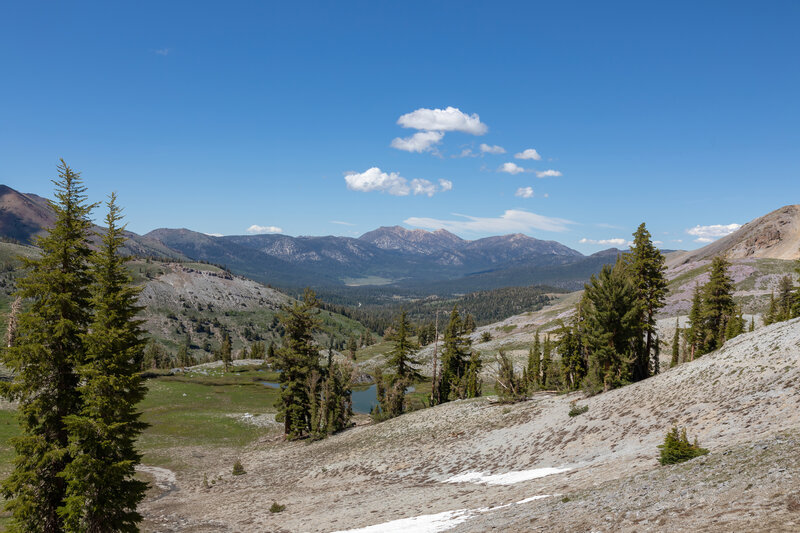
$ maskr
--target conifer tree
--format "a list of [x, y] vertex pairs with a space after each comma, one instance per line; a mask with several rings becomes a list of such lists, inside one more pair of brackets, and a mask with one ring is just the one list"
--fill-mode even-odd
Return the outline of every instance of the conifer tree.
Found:
[[675, 327], [675, 332], [673, 337], [672, 346], [672, 355], [671, 359], [670, 366], [671, 367], [677, 366], [679, 362], [680, 338], [680, 329], [679, 320], [680, 319], [676, 318]]
[[737, 305], [733, 314], [727, 321], [725, 332], [725, 338], [728, 340], [737, 336], [744, 332], [745, 328], [745, 321], [740, 307]]
[[794, 296], [792, 278], [788, 275], [784, 275], [779, 281], [778, 294], [776, 300], [776, 314], [775, 321], [784, 321], [793, 318]]
[[582, 328], [583, 314], [583, 300], [578, 305], [571, 322], [563, 324], [558, 332], [559, 336], [557, 348], [560, 355], [563, 384], [566, 389], [573, 390], [579, 388], [586, 374], [587, 368], [584, 352]]
[[533, 347], [529, 349], [527, 371], [528, 385], [529, 391], [537, 390], [540, 386], [541, 354], [541, 343], [539, 331], [537, 329], [534, 339]]
[[775, 297], [774, 290], [770, 296], [770, 300], [768, 310], [763, 318], [763, 322], [765, 326], [769, 325], [776, 322], [778, 314], [777, 303]]
[[585, 290], [585, 304], [584, 308], [586, 345], [589, 353], [589, 371], [587, 375], [587, 384], [591, 390], [608, 390], [622, 385], [631, 379], [631, 368], [635, 361], [636, 354], [635, 350], [640, 339], [640, 311], [637, 301], [637, 292], [630, 279], [626, 274], [624, 265], [618, 260], [616, 266], [605, 265], [598, 276], [593, 275]]
[[351, 359], [354, 361], [356, 360], [356, 355], [358, 347], [357, 341], [356, 341], [355, 337], [351, 335], [348, 341], [348, 351]]
[[548, 383], [548, 373], [550, 369], [551, 361], [551, 355], [552, 347], [549, 334], [545, 336], [542, 350], [541, 371], [541, 382], [542, 388], [545, 388], [553, 384]]
[[754, 316], [751, 316], [751, 319], [748, 332], [753, 332], [755, 329], [755, 323]]
[[693, 295], [692, 304], [688, 318], [690, 325], [686, 333], [690, 349], [690, 360], [693, 360], [695, 356], [701, 348], [702, 342], [706, 335], [702, 315], [703, 305], [702, 294], [702, 290], [699, 284], [695, 284]]
[[80, 412], [65, 418], [70, 437], [70, 454], [73, 459], [62, 473], [67, 485], [65, 504], [62, 512], [67, 530], [94, 533], [118, 531], [136, 531], [141, 517], [136, 509], [144, 497], [147, 483], [135, 479], [135, 467], [142, 457], [135, 449], [135, 440], [145, 427], [135, 406], [144, 398], [145, 388], [137, 371], [144, 349], [142, 322], [136, 317], [141, 309], [137, 304], [138, 287], [134, 287], [120, 252], [125, 240], [123, 227], [118, 226], [122, 215], [116, 203], [116, 195], [112, 194], [108, 203], [107, 227], [99, 252], [94, 255], [92, 269], [94, 280], [92, 304], [94, 315], [86, 340], [86, 357], [77, 370], [80, 380], [79, 392], [82, 400]]
[[307, 383], [313, 372], [319, 373], [319, 354], [314, 344], [312, 334], [317, 324], [316, 312], [318, 305], [314, 291], [306, 288], [302, 302], [295, 302], [290, 306], [286, 306], [280, 315], [280, 320], [285, 330], [284, 344], [277, 352], [275, 358], [275, 368], [281, 371], [280, 378], [281, 392], [278, 408], [284, 422], [284, 433], [288, 439], [296, 439], [308, 433], [311, 427], [311, 398], [309, 398]]
[[56, 200], [49, 203], [55, 214], [55, 224], [47, 235], [36, 240], [42, 255], [37, 259], [23, 259], [27, 274], [18, 280], [19, 296], [30, 301], [30, 306], [20, 313], [13, 346], [2, 352], [3, 361], [14, 373], [13, 383], [1, 385], [4, 396], [17, 401], [21, 435], [11, 440], [17, 455], [12, 473], [3, 483], [3, 493], [16, 528], [23, 531], [57, 532], [63, 530], [63, 517], [58, 511], [66, 494], [67, 482], [61, 475], [71, 458], [66, 418], [81, 411], [77, 366], [83, 364], [86, 356], [85, 336], [90, 322], [91, 274], [88, 260], [91, 254], [89, 244], [90, 212], [94, 205], [88, 204], [80, 176], [61, 160], [58, 170], [59, 178], [54, 181]]
[[392, 342], [393, 346], [389, 353], [388, 365], [394, 372], [398, 378], [410, 384], [415, 381], [421, 380], [423, 378], [417, 369], [420, 362], [413, 357], [419, 347], [410, 337], [410, 325], [407, 319], [406, 313], [404, 309], [396, 320], [393, 332], [389, 335], [388, 340]]
[[444, 342], [442, 356], [442, 366], [439, 396], [443, 401], [465, 397], [466, 391], [464, 380], [470, 355], [469, 349], [471, 345], [470, 340], [463, 335], [463, 323], [455, 305], [450, 316], [448, 325], [444, 333]]
[[735, 308], [733, 297], [733, 282], [727, 271], [731, 264], [721, 256], [713, 257], [709, 282], [703, 288], [703, 295], [702, 318], [705, 336], [702, 340], [702, 353], [708, 353], [720, 347], [725, 341], [725, 331], [728, 321], [733, 315]]
[[662, 253], [652, 243], [650, 234], [642, 222], [633, 236], [634, 240], [630, 252], [626, 258], [628, 268], [637, 292], [638, 306], [641, 312], [640, 321], [644, 339], [644, 346], [636, 355], [636, 360], [632, 370], [632, 380], [637, 381], [648, 377], [653, 373], [658, 373], [659, 365], [654, 355], [656, 348], [654, 341], [654, 335], [656, 331], [656, 314], [665, 304], [667, 289], [665, 259]]

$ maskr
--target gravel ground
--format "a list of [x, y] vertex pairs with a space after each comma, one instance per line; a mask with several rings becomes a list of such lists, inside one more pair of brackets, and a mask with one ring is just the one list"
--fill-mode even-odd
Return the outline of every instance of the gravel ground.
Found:
[[[562, 531], [705, 530], [794, 531], [798, 509], [797, 435], [800, 430], [800, 319], [766, 327], [732, 340], [723, 349], [639, 383], [583, 400], [580, 393], [565, 395], [538, 393], [528, 401], [508, 406], [485, 398], [455, 402], [413, 413], [379, 424], [355, 427], [323, 441], [284, 443], [276, 435], [262, 440], [240, 456], [247, 475], [232, 477], [230, 456], [206, 457], [196, 471], [178, 472], [176, 490], [143, 503], [147, 531], [331, 531], [361, 528], [430, 514], [491, 508], [456, 525], [456, 531], [525, 531], [543, 529]], [[687, 428], [712, 454], [682, 465], [660, 468], [656, 449], [673, 423]], [[506, 485], [469, 482], [443, 483], [454, 476], [474, 472], [492, 476], [543, 468], [569, 468], [563, 472]], [[566, 416], [574, 399], [590, 409], [577, 417]], [[272, 515], [268, 509], [274, 500], [287, 506], [284, 512]], [[211, 489], [202, 487], [203, 472], [217, 481]], [[560, 496], [515, 504], [538, 495]]]

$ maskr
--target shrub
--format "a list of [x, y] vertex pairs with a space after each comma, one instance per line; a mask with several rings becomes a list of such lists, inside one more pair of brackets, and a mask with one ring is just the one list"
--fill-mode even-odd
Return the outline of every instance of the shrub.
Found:
[[573, 403], [572, 402], [571, 407], [571, 408], [569, 412], [569, 417], [574, 417], [587, 412], [589, 408], [588, 405], [578, 406], [577, 404]]
[[269, 509], [270, 513], [277, 513], [281, 512], [285, 509], [285, 505], [278, 504], [278, 503], [274, 501]]
[[483, 343], [491, 341], [492, 339], [490, 332], [486, 331], [485, 331], [481, 334], [480, 341]]
[[241, 464], [240, 460], [237, 459], [233, 466], [232, 475], [237, 476], [245, 474], [245, 471], [242, 464]]
[[696, 437], [694, 443], [690, 443], [687, 436], [685, 427], [679, 432], [678, 427], [673, 427], [667, 434], [665, 438], [664, 444], [658, 446], [660, 449], [660, 463], [663, 465], [673, 464], [683, 462], [705, 454], [709, 453], [709, 450], [699, 447]]

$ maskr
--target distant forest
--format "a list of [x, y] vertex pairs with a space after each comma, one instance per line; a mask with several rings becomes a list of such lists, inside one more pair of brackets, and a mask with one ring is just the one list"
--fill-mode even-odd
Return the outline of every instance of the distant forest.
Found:
[[395, 289], [386, 292], [379, 287], [360, 288], [324, 289], [317, 293], [322, 302], [322, 308], [359, 321], [373, 331], [381, 333], [395, 320], [401, 310], [405, 310], [408, 318], [412, 323], [425, 324], [435, 321], [437, 312], [440, 313], [440, 321], [445, 320], [455, 304], [462, 315], [471, 315], [477, 325], [489, 324], [520, 313], [539, 310], [551, 300], [549, 294], [566, 292], [564, 290], [545, 286], [534, 285], [521, 287], [508, 287], [490, 290], [473, 292], [465, 295], [441, 295], [419, 296], [409, 291], [404, 293]]

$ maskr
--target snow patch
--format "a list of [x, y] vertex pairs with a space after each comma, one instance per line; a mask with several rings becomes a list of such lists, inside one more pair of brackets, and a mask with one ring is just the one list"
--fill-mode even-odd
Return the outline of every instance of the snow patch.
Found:
[[444, 481], [447, 483], [473, 483], [475, 484], [484, 483], [488, 485], [509, 485], [564, 472], [571, 470], [571, 468], [557, 468], [550, 467], [544, 468], [508, 472], [501, 474], [487, 474], [479, 472], [467, 472], [454, 476]]
[[338, 531], [333, 533], [438, 533], [448, 530], [473, 518], [479, 514], [490, 512], [516, 505], [522, 504], [541, 499], [551, 497], [551, 495], [538, 495], [511, 503], [492, 507], [473, 509], [462, 509], [401, 519], [356, 529]]

